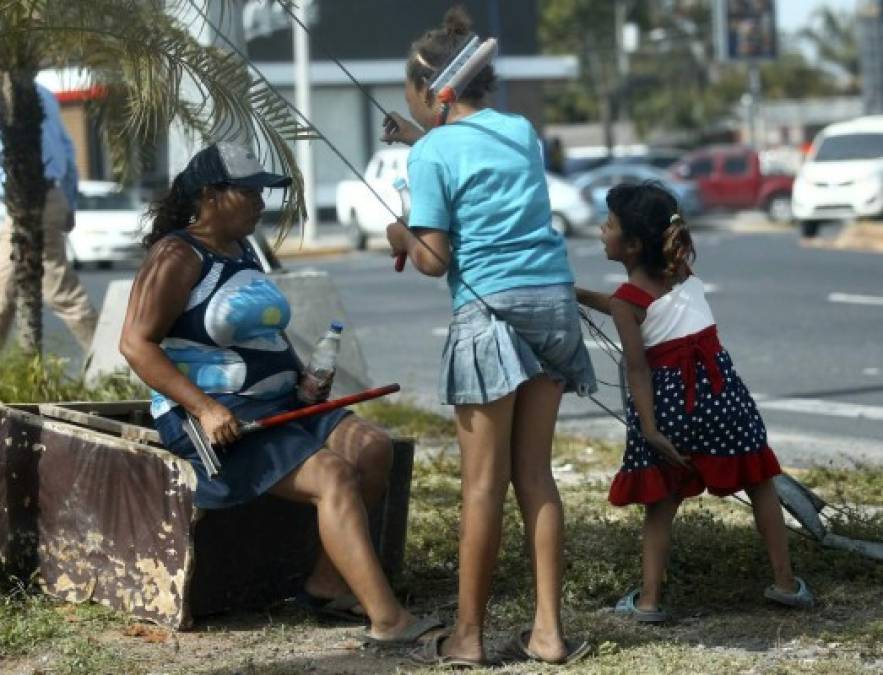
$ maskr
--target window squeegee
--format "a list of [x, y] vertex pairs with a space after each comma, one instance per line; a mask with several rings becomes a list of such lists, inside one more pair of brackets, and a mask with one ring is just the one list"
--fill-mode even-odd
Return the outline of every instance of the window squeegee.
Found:
[[[291, 421], [389, 395], [400, 390], [399, 384], [395, 383], [381, 387], [365, 390], [358, 393], [247, 422], [239, 421], [239, 433], [244, 434], [285, 424]], [[188, 412], [185, 420], [182, 426], [197, 452], [211, 480], [221, 472], [221, 463], [210, 439], [197, 418]]]
[[[455, 56], [429, 84], [429, 89], [442, 104], [436, 120], [436, 126], [441, 126], [446, 123], [451, 104], [457, 101], [473, 79], [486, 67], [491, 64], [498, 53], [498, 41], [494, 38], [489, 38], [482, 43], [474, 33]], [[395, 258], [395, 270], [401, 273], [404, 269], [408, 254], [402, 253]]]

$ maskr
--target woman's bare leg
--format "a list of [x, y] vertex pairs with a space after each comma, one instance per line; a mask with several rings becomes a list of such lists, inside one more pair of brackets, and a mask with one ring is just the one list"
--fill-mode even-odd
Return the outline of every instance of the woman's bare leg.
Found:
[[382, 638], [394, 637], [415, 620], [396, 599], [382, 570], [370, 539], [367, 515], [361, 495], [355, 469], [346, 459], [326, 449], [322, 449], [271, 488], [270, 493], [288, 500], [313, 504], [317, 507], [319, 530], [322, 544], [329, 558], [363, 606], [370, 620], [372, 636]]
[[473, 659], [483, 659], [483, 628], [493, 572], [496, 565], [501, 536], [503, 505], [510, 477], [510, 441], [515, 393], [496, 401], [483, 405], [458, 405], [454, 409], [461, 456], [462, 510], [460, 527], [459, 564], [458, 616], [452, 633], [442, 645], [442, 652], [447, 655], [455, 655]]
[[[381, 429], [353, 415], [348, 415], [337, 425], [327, 440], [327, 448], [345, 459], [356, 469], [362, 498], [368, 511], [381, 501], [386, 491], [392, 460], [392, 444], [388, 435]], [[305, 590], [313, 596], [330, 599], [349, 593], [350, 589], [322, 547], [313, 570], [304, 585]], [[354, 607], [354, 613], [360, 613], [360, 608]]]
[[752, 504], [756, 526], [765, 543], [772, 568], [775, 585], [782, 590], [788, 592], [795, 591], [797, 587], [792, 568], [786, 530], [781, 506], [772, 480], [768, 480], [746, 489]]
[[543, 658], [553, 661], [565, 658], [567, 651], [563, 637], [561, 621], [561, 604], [563, 529], [563, 509], [559, 494], [551, 469], [551, 449], [563, 387], [544, 375], [524, 383], [517, 391], [514, 415], [512, 443], [512, 482], [522, 515], [536, 588], [536, 607], [529, 647]]

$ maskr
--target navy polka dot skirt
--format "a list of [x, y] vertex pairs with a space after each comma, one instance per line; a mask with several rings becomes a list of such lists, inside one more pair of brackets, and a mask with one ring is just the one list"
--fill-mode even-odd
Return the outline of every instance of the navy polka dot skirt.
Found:
[[643, 437], [637, 412], [630, 398], [627, 413], [627, 441], [621, 469], [614, 478], [609, 494], [609, 502], [618, 506], [637, 503], [650, 504], [671, 496], [683, 498], [699, 495], [707, 489], [713, 495], [726, 496], [782, 473], [776, 457], [768, 445], [766, 430], [753, 399], [735, 370], [727, 352], [720, 347], [715, 333], [708, 332], [702, 349], [678, 350], [676, 359], [648, 348], [648, 361], [651, 366], [657, 427], [678, 450], [690, 458], [693, 470], [688, 471], [667, 463]]

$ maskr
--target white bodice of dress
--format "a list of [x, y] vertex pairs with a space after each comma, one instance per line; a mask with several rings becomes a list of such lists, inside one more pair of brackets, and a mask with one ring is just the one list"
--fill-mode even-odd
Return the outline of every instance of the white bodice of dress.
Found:
[[672, 288], [669, 292], [653, 301], [646, 310], [645, 318], [641, 325], [641, 331], [645, 346], [650, 347], [674, 339], [697, 333], [715, 323], [713, 315], [705, 297], [704, 285], [698, 277], [691, 275], [686, 280]]

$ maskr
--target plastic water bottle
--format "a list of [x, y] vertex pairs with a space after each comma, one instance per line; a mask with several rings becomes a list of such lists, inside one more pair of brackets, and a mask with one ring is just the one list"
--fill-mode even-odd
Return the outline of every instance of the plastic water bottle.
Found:
[[[394, 188], [398, 191], [400, 197], [402, 208], [402, 221], [408, 226], [411, 204], [410, 192], [406, 181], [401, 177], [397, 177], [393, 183]], [[404, 254], [400, 254], [395, 261], [395, 269], [398, 273], [403, 271], [408, 257]]]
[[[336, 361], [340, 351], [343, 324], [338, 322], [331, 322], [328, 332], [317, 342], [306, 367], [306, 377], [313, 379], [313, 386], [309, 389], [321, 389], [331, 381], [336, 368]], [[313, 397], [309, 392], [300, 391], [300, 399], [309, 404], [317, 403], [318, 399]]]
[[411, 202], [410, 192], [407, 183], [403, 177], [397, 177], [393, 183], [393, 186], [399, 194], [402, 207], [402, 219], [407, 225], [410, 214]]

